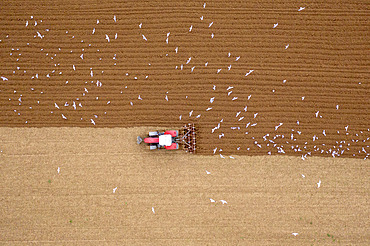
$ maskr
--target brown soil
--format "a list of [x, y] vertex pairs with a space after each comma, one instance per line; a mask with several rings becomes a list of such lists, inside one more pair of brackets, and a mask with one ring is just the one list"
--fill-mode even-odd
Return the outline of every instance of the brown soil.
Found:
[[151, 128], [111, 129], [61, 128], [0, 128], [1, 143], [0, 150], [0, 229], [0, 244], [5, 245], [88, 245], [353, 245], [368, 245], [370, 240], [369, 227], [369, 161], [344, 158], [328, 158], [310, 157], [304, 161], [297, 157], [280, 157], [276, 156], [258, 157], [234, 156], [236, 159], [185, 154], [181, 151], [150, 151], [134, 143], [136, 135], [145, 133]]
[[[52, 1], [4, 1], [0, 11], [0, 75], [8, 79], [0, 82], [0, 126], [22, 127], [59, 126], [104, 127], [146, 126], [151, 125], [179, 127], [190, 120], [199, 126], [201, 154], [211, 154], [215, 146], [231, 155], [240, 146], [239, 155], [273, 155], [282, 150], [288, 155], [317, 155], [367, 158], [369, 154], [370, 120], [369, 50], [368, 5], [363, 1], [313, 1], [301, 4], [294, 1], [206, 1], [205, 9], [202, 1]], [[223, 119], [221, 127], [212, 134], [211, 130]], [[275, 131], [280, 122], [284, 124]]]

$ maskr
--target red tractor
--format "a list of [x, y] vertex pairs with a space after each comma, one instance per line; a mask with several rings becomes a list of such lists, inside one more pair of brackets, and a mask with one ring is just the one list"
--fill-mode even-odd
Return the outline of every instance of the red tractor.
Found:
[[148, 136], [143, 139], [139, 136], [137, 138], [137, 143], [139, 144], [143, 142], [149, 145], [149, 150], [161, 149], [174, 150], [179, 149], [179, 146], [182, 145], [184, 150], [191, 153], [194, 153], [196, 149], [196, 132], [194, 124], [190, 123], [183, 127], [182, 131], [176, 130], [168, 130], [163, 132], [157, 131], [152, 131], [148, 133]]

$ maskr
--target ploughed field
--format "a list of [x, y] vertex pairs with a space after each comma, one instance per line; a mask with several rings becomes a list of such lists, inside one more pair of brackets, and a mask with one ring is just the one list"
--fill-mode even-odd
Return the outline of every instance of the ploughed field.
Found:
[[[7, 0], [1, 3], [0, 13], [0, 181], [1, 198], [0, 222], [0, 242], [4, 244], [159, 245], [302, 245], [369, 244], [368, 221], [368, 166], [370, 130], [368, 7], [364, 1], [341, 2], [336, 0], [303, 2], [291, 1], [144, 1], [140, 0], [118, 1], [23, 1]], [[196, 125], [197, 155], [187, 154], [183, 151], [150, 151], [136, 144], [136, 137], [155, 130], [178, 129], [190, 122]]]
[[35, 1], [5, 1], [0, 11], [0, 125], [13, 127], [72, 126], [96, 128], [107, 127], [154, 126], [177, 128], [194, 121], [198, 130], [198, 153], [223, 155], [297, 155], [304, 159], [310, 156], [351, 157], [364, 159], [369, 156], [369, 137], [370, 107], [368, 18], [367, 4], [361, 1], [342, 3], [335, 1], [315, 1], [305, 4], [294, 1], [144, 1], [101, 1], [97, 3], [89, 1]]

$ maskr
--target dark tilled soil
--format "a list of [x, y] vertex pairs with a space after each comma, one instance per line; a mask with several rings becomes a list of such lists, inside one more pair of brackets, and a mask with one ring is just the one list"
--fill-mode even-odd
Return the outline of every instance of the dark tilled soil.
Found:
[[[312, 1], [304, 3], [292, 1], [212, 1], [193, 1], [35, 1], [4, 1], [0, 10], [0, 126], [23, 127], [65, 126], [98, 127], [158, 126], [177, 128], [188, 122], [195, 122], [199, 131], [199, 154], [212, 154], [215, 148], [225, 154], [254, 155], [281, 154], [307, 156], [325, 156], [367, 158], [369, 154], [370, 91], [369, 78], [369, 18], [368, 5], [362, 1]], [[220, 128], [212, 131], [221, 121]]]

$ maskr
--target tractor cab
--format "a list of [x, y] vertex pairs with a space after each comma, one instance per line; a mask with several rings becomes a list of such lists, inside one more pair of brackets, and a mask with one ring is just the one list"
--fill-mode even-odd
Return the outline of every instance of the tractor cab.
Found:
[[159, 138], [159, 145], [164, 146], [171, 146], [172, 144], [172, 135], [168, 134], [169, 135], [160, 135]]

